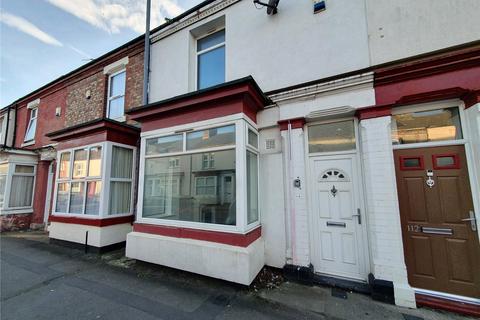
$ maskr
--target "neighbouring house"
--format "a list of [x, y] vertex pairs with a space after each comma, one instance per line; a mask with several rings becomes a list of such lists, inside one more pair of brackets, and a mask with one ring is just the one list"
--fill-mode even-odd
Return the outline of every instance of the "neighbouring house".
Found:
[[[53, 188], [49, 232], [53, 240], [105, 250], [126, 243], [127, 257], [243, 284], [249, 285], [264, 265], [282, 268], [289, 277], [304, 281], [330, 284], [370, 292], [373, 298], [408, 307], [424, 305], [480, 315], [480, 232], [476, 224], [480, 212], [480, 21], [475, 14], [480, 10], [480, 3], [469, 1], [453, 4], [447, 0], [409, 1], [396, 4], [373, 1], [280, 1], [277, 14], [268, 15], [248, 0], [207, 0], [151, 31], [147, 104], [140, 103], [141, 71], [128, 74], [133, 58], [119, 54], [102, 64], [103, 86], [126, 66], [125, 102], [130, 94], [139, 98], [108, 119], [108, 107], [116, 105], [117, 95], [108, 90], [98, 106], [98, 116], [76, 121], [65, 120], [42, 134], [42, 147], [51, 146], [56, 168], [49, 191]], [[31, 116], [20, 122], [21, 107], [13, 107], [9, 117], [16, 114], [16, 144], [4, 149], [38, 160], [40, 149], [23, 145]], [[86, 109], [82, 89], [73, 103], [81, 106], [70, 113], [81, 117]], [[35, 110], [36, 94], [22, 101], [25, 110]], [[7, 192], [16, 168], [9, 164], [6, 185]], [[38, 170], [21, 168], [18, 173], [32, 178]], [[71, 103], [65, 102], [66, 116]], [[134, 90], [128, 81], [138, 84]]]

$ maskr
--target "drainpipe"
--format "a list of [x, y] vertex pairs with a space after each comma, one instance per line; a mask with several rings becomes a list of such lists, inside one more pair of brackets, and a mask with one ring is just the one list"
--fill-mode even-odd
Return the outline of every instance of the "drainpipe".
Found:
[[15, 146], [17, 130], [17, 127], [16, 122], [18, 111], [18, 103], [16, 103], [15, 106], [15, 110], [13, 124], [14, 122], [14, 128], [12, 140], [12, 145], [9, 147], [14, 148]]
[[143, 87], [143, 97], [142, 104], [144, 105], [148, 104], [148, 86], [149, 74], [150, 52], [150, 18], [151, 4], [151, 0], [147, 0], [146, 15], [146, 27], [144, 43], [144, 64]]

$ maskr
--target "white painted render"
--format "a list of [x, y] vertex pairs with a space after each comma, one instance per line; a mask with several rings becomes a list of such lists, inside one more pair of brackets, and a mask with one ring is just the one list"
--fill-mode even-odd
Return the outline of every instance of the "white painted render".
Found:
[[405, 263], [401, 230], [400, 213], [398, 201], [391, 136], [391, 116], [362, 120], [360, 125], [361, 152], [363, 163], [367, 212], [367, 223], [369, 231], [369, 239], [371, 270], [376, 278], [393, 281], [395, 300], [396, 305], [416, 308], [414, 291], [408, 284], [407, 272]]
[[86, 233], [88, 230], [88, 246], [98, 247], [98, 248], [118, 243], [125, 242], [127, 237], [127, 233], [132, 232], [132, 227], [130, 223], [102, 227], [90, 226], [77, 224], [54, 222], [52, 222], [48, 228], [49, 234], [49, 238], [72, 242], [81, 244], [85, 244]]
[[149, 262], [229, 281], [246, 285], [250, 284], [264, 265], [264, 246], [263, 239], [259, 238], [246, 248], [211, 242], [189, 239], [169, 237], [137, 232], [130, 232], [127, 237], [126, 257], [127, 257]]
[[191, 25], [152, 44], [151, 49], [151, 69], [149, 102], [157, 101], [195, 90], [195, 43], [192, 31], [216, 18], [225, 16], [226, 43], [226, 81], [234, 80], [245, 76], [252, 75], [264, 92], [368, 67], [369, 63], [367, 33], [364, 1], [336, 0], [328, 2], [326, 11], [313, 15], [313, 3], [309, 1], [280, 1], [278, 14], [269, 17], [264, 10], [257, 10], [251, 1], [240, 1], [206, 19]]
[[480, 7], [480, 1], [474, 0], [405, 0], [401, 1], [381, 0], [367, 0], [367, 21], [372, 65], [379, 64], [442, 49], [461, 44], [480, 40], [480, 21], [479, 17]]

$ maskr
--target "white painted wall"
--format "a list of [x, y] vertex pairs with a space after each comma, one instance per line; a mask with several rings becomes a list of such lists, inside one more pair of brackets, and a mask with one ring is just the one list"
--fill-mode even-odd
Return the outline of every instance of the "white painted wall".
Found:
[[371, 54], [371, 63], [375, 65], [453, 46], [473, 41], [480, 40], [480, 1], [476, 0], [404, 0], [400, 1], [384, 0], [367, 0], [367, 12], [368, 30]]
[[364, 1], [339, 0], [327, 1], [327, 10], [318, 14], [313, 14], [313, 1], [281, 1], [278, 14], [269, 17], [264, 10], [256, 10], [252, 1], [243, 0], [208, 18], [192, 25], [154, 43], [151, 48], [150, 102], [158, 101], [194, 90], [194, 71], [196, 67], [194, 56], [195, 43], [191, 34], [191, 30], [225, 14], [226, 40], [226, 82], [252, 74], [264, 92], [367, 67], [369, 63], [367, 32]]
[[96, 247], [102, 247], [118, 243], [125, 242], [127, 234], [132, 231], [132, 226], [130, 223], [101, 227], [56, 222], [52, 222], [48, 228], [50, 238], [82, 244], [84, 244], [86, 231], [88, 231], [88, 245]]
[[250, 284], [264, 265], [264, 244], [262, 238], [256, 240], [246, 248], [204, 241], [189, 239], [169, 237], [151, 234], [135, 232], [130, 232], [127, 238], [126, 255], [127, 257], [149, 262], [208, 276], [246, 285]]
[[371, 272], [379, 279], [392, 281], [394, 285], [395, 305], [410, 307], [416, 307], [414, 292], [408, 283], [407, 272], [405, 264], [401, 230], [400, 213], [398, 202], [391, 135], [391, 116], [362, 120], [360, 124], [360, 133], [363, 168], [364, 172], [367, 213], [367, 220], [371, 260]]

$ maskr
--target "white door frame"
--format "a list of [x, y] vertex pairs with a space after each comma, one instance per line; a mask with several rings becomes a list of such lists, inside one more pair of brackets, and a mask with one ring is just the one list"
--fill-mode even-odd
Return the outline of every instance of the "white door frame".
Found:
[[[312, 230], [313, 226], [312, 217], [313, 210], [312, 205], [312, 193], [315, 189], [315, 185], [316, 179], [310, 176], [312, 160], [320, 158], [333, 160], [337, 158], [352, 158], [353, 164], [352, 184], [355, 192], [355, 204], [361, 211], [361, 217], [362, 245], [362, 252], [358, 253], [361, 260], [361, 271], [363, 278], [362, 280], [366, 282], [368, 279], [368, 275], [371, 271], [369, 248], [368, 229], [368, 220], [366, 208], [363, 173], [361, 162], [358, 123], [356, 118], [349, 117], [342, 118], [310, 122], [305, 125], [305, 136], [304, 140], [305, 146], [305, 163], [307, 176], [307, 193], [306, 191], [309, 228], [309, 249], [312, 254], [313, 248]], [[353, 119], [356, 144], [356, 149], [354, 150], [333, 152], [309, 153], [308, 148], [308, 130], [311, 125], [332, 123], [337, 122], [346, 121]], [[343, 276], [328, 275], [344, 279]], [[358, 281], [361, 279], [351, 279], [350, 280]]]
[[51, 161], [48, 168], [47, 181], [47, 186], [45, 202], [44, 217], [44, 224], [46, 225], [48, 222], [51, 206], [52, 194], [52, 190], [54, 173], [53, 166], [53, 161]]

